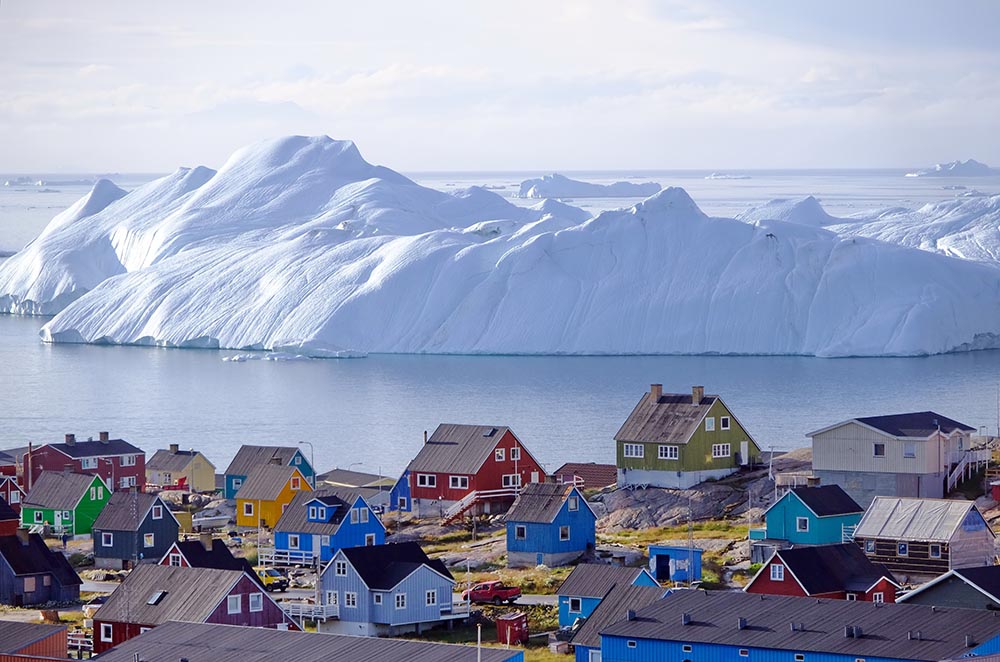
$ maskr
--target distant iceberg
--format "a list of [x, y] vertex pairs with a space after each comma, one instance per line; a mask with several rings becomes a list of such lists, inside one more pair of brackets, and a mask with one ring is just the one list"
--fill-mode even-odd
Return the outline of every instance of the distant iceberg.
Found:
[[742, 174], [713, 173], [704, 177], [707, 180], [746, 180], [751, 179], [751, 176]]
[[909, 177], [969, 177], [990, 176], [994, 174], [991, 168], [985, 164], [970, 159], [965, 161], [955, 161], [947, 163], [941, 163], [937, 164], [931, 168], [908, 173], [904, 176]]
[[621, 197], [644, 198], [654, 194], [661, 190], [661, 186], [654, 182], [638, 183], [621, 181], [606, 185], [590, 183], [571, 179], [559, 174], [552, 174], [541, 177], [522, 181], [519, 188], [518, 197], [525, 198], [610, 198]]
[[737, 220], [749, 223], [756, 224], [763, 221], [774, 220], [815, 227], [821, 227], [845, 222], [846, 220], [829, 215], [813, 195], [798, 199], [774, 199], [762, 204], [750, 208], [736, 216]]

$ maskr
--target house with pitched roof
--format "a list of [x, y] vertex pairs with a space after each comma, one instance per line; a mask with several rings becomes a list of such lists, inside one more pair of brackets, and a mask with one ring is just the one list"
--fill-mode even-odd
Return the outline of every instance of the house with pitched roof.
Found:
[[243, 445], [231, 461], [224, 474], [225, 480], [223, 494], [226, 499], [235, 499], [238, 492], [252, 471], [260, 466], [276, 464], [282, 466], [295, 467], [306, 478], [310, 485], [314, 487], [315, 471], [299, 448], [292, 446], [267, 446]]
[[7, 620], [0, 620], [0, 656], [24, 656], [19, 658], [9, 658], [12, 662], [51, 659], [67, 659], [67, 626], [41, 623], [30, 623]]
[[588, 563], [581, 563], [574, 568], [563, 582], [557, 592], [558, 601], [559, 623], [560, 627], [571, 627], [578, 619], [587, 619], [593, 612], [604, 597], [616, 586], [630, 586], [659, 587], [658, 583], [646, 569], [639, 567], [628, 567], [608, 564]]
[[4, 499], [13, 510], [19, 513], [21, 509], [21, 505], [26, 495], [25, 491], [20, 485], [15, 477], [10, 475], [0, 475], [0, 498]]
[[0, 476], [6, 476], [17, 477], [17, 463], [14, 456], [3, 451], [0, 451]]
[[190, 623], [212, 623], [267, 628], [299, 629], [297, 625], [253, 578], [241, 571], [142, 564], [133, 569], [94, 615], [94, 653], [99, 654], [150, 629], [172, 621], [184, 621]]
[[709, 479], [720, 479], [755, 463], [761, 454], [757, 443], [718, 395], [705, 395], [703, 386], [695, 386], [689, 394], [663, 393], [661, 384], [653, 384], [641, 398], [615, 436], [619, 486], [680, 488], [685, 489]]
[[385, 543], [385, 527], [373, 509], [359, 493], [348, 489], [321, 488], [310, 492], [302, 491], [296, 494], [283, 513], [274, 528], [274, 540], [273, 561], [283, 563], [300, 563], [311, 564], [317, 560], [325, 564], [331, 559], [337, 550], [346, 547], [381, 545]]
[[54, 601], [70, 601], [78, 599], [81, 580], [63, 554], [50, 550], [40, 535], [32, 533], [18, 526], [20, 517], [0, 498], [0, 604], [20, 607]]
[[975, 428], [932, 411], [854, 418], [808, 433], [812, 440], [812, 456], [813, 472], [824, 485], [838, 484], [861, 505], [867, 507], [876, 496], [931, 498], [942, 498], [964, 477], [987, 463], [989, 450], [971, 448], [971, 436]]
[[596, 538], [596, 516], [579, 489], [572, 484], [530, 483], [523, 488], [506, 515], [506, 545], [509, 567], [529, 567], [541, 565], [552, 567], [568, 564], [594, 549]]
[[940, 575], [952, 569], [992, 565], [996, 553], [994, 549], [995, 535], [974, 502], [961, 500], [876, 497], [855, 530], [854, 541], [872, 561], [883, 565], [905, 580], [911, 580], [915, 577], [932, 577]]
[[797, 547], [777, 550], [743, 589], [749, 593], [852, 600], [882, 603], [895, 601], [897, 591], [900, 587], [892, 573], [883, 566], [872, 562], [857, 545], [850, 543]]
[[172, 543], [159, 561], [160, 565], [179, 567], [207, 568], [243, 571], [255, 578], [257, 573], [247, 559], [234, 556], [223, 540], [214, 537], [209, 533], [202, 533], [198, 539], [179, 540]]
[[45, 527], [57, 534], [67, 534], [71, 536], [89, 535], [98, 516], [112, 494], [100, 476], [82, 473], [46, 471], [38, 477], [22, 504], [21, 521], [27, 527]]
[[252, 469], [236, 495], [237, 515], [236, 522], [237, 526], [254, 527], [262, 526], [273, 528], [294, 496], [300, 491], [311, 492], [312, 487], [297, 467], [275, 463], [258, 466]]
[[543, 468], [509, 427], [502, 426], [451, 424], [440, 424], [425, 442], [407, 467], [403, 477], [409, 482], [404, 491], [395, 486], [393, 505], [422, 517], [456, 518], [468, 512], [483, 514], [506, 512], [523, 485], [543, 481], [545, 474]]
[[836, 484], [825, 486], [800, 487], [789, 490], [774, 502], [764, 513], [765, 528], [750, 529], [751, 563], [764, 563], [776, 550], [795, 545], [812, 545], [833, 544], [851, 540], [855, 528], [864, 513], [864, 509]]
[[556, 483], [573, 484], [582, 489], [603, 489], [615, 485], [617, 480], [617, 467], [613, 464], [567, 462], [553, 473]]
[[601, 632], [604, 628], [621, 620], [628, 612], [645, 608], [664, 598], [669, 591], [659, 586], [651, 586], [627, 584], [617, 584], [610, 589], [599, 601], [591, 613], [573, 635], [571, 641], [576, 662], [601, 662]]
[[119, 569], [128, 569], [141, 562], [157, 562], [171, 545], [177, 541], [180, 526], [177, 519], [159, 496], [135, 492], [130, 493], [116, 492], [111, 497], [93, 525], [94, 555], [95, 565], [100, 568]]
[[917, 604], [945, 608], [984, 609], [996, 612], [1000, 610], [1000, 566], [996, 565], [953, 569], [896, 598], [897, 603]]
[[442, 561], [429, 558], [416, 542], [399, 543], [339, 549], [320, 575], [322, 605], [337, 611], [340, 618], [319, 623], [319, 631], [370, 636], [392, 636], [408, 632], [416, 632], [448, 621], [467, 618], [469, 614], [469, 603], [453, 603], [455, 580]]
[[146, 462], [146, 478], [148, 483], [161, 486], [182, 486], [192, 492], [206, 493], [215, 491], [215, 467], [201, 452], [193, 450], [181, 450], [178, 444], [170, 444], [168, 449], [160, 449]]
[[99, 432], [99, 439], [77, 440], [75, 434], [66, 434], [63, 443], [48, 443], [33, 449], [25, 462], [31, 467], [28, 491], [34, 490], [34, 481], [38, 479], [42, 472], [51, 471], [59, 472], [68, 469], [73, 472], [101, 476], [107, 487], [115, 491], [127, 491], [134, 488], [145, 492], [145, 454], [143, 450], [122, 439], [111, 439], [108, 432]]

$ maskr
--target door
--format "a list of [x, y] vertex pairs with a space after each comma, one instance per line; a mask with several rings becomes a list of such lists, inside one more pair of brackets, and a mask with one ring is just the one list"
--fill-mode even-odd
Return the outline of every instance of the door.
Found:
[[62, 525], [62, 511], [56, 510], [54, 513], [54, 529], [57, 533]]
[[593, 649], [588, 651], [588, 662], [602, 662], [602, 655], [601, 650], [597, 649]]
[[748, 439], [741, 442], [740, 459], [740, 466], [746, 466], [749, 462], [749, 443]]

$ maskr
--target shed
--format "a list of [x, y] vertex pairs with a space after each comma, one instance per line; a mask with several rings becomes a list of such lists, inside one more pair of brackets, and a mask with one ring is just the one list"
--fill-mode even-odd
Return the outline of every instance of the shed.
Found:
[[623, 566], [601, 563], [581, 563], [575, 567], [563, 582], [557, 592], [559, 604], [559, 627], [570, 627], [578, 620], [588, 618], [611, 589], [619, 585], [646, 586], [658, 587], [657, 582], [645, 568]]
[[686, 582], [700, 581], [702, 574], [702, 556], [703, 550], [693, 547], [667, 546], [650, 546], [649, 551], [650, 560], [649, 564], [651, 573], [657, 581]]

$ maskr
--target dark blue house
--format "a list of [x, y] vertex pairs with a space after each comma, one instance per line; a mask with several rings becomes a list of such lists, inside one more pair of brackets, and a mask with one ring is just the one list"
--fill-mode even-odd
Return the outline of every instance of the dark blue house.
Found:
[[372, 508], [361, 495], [354, 491], [328, 488], [307, 492], [297, 492], [274, 528], [275, 551], [274, 560], [278, 562], [312, 563], [317, 557], [321, 563], [329, 562], [338, 549], [385, 544], [385, 528]]
[[295, 466], [310, 484], [315, 488], [315, 471], [302, 452], [297, 447], [243, 445], [237, 453], [225, 471], [224, 498], [229, 499], [235, 499], [237, 493], [253, 469], [262, 465], [275, 464], [282, 466]]
[[93, 525], [94, 555], [96, 567], [115, 569], [126, 569], [140, 562], [157, 563], [169, 548], [178, 540], [179, 522], [162, 499], [154, 495], [136, 492], [114, 492]]
[[587, 503], [579, 489], [572, 485], [549, 483], [529, 483], [520, 492], [506, 516], [508, 567], [523, 567], [543, 565], [551, 567], [568, 564], [594, 548], [596, 516]]
[[412, 506], [409, 479], [409, 471], [404, 471], [400, 478], [395, 483], [390, 492], [389, 510], [407, 512], [412, 512]]
[[79, 599], [80, 578], [62, 553], [50, 550], [41, 537], [19, 527], [19, 517], [4, 500], [0, 498], [0, 603], [20, 607], [54, 601], [74, 601]]
[[635, 586], [658, 587], [658, 583], [646, 569], [639, 567], [632, 567], [595, 563], [583, 563], [576, 566], [564, 581], [557, 592], [560, 627], [570, 627], [579, 619], [585, 619], [589, 617], [607, 594], [616, 586]]

